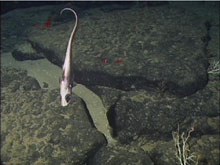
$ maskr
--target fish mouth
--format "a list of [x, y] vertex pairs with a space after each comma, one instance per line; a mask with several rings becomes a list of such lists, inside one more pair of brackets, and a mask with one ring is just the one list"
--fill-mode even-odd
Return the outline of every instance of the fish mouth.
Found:
[[61, 105], [64, 107], [68, 105], [71, 101], [72, 97], [71, 94], [66, 94], [66, 96], [63, 96], [61, 99]]
[[65, 97], [66, 102], [69, 104], [70, 103], [72, 99], [72, 95], [71, 94], [67, 94]]

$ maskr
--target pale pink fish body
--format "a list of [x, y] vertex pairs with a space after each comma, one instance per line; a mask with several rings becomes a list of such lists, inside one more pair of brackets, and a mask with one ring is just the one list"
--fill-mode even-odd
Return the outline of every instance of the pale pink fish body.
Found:
[[69, 39], [67, 48], [66, 53], [66, 54], [63, 66], [63, 72], [61, 81], [60, 86], [61, 104], [62, 106], [66, 106], [70, 103], [71, 99], [73, 83], [72, 63], [72, 44], [75, 33], [77, 28], [78, 22], [78, 18], [76, 13], [73, 9], [69, 8], [65, 8], [60, 12], [62, 15], [63, 11], [68, 10], [74, 13], [76, 20], [75, 24]]

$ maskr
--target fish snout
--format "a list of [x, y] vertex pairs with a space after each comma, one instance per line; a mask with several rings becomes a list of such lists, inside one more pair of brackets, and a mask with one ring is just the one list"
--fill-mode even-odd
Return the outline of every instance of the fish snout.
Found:
[[60, 90], [61, 98], [61, 104], [62, 106], [66, 106], [71, 102], [72, 98], [72, 88], [68, 87], [68, 84], [64, 83], [66, 82], [61, 82]]
[[66, 102], [69, 104], [70, 103], [72, 99], [72, 95], [71, 94], [67, 94], [65, 97]]
[[63, 106], [67, 106], [72, 100], [72, 95], [68, 93], [69, 94], [67, 94], [63, 96], [61, 96], [61, 105]]

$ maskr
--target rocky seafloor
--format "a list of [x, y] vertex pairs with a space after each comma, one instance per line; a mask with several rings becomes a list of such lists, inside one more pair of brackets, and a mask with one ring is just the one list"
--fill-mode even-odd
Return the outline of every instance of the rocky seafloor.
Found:
[[[190, 147], [190, 153], [195, 153], [195, 160], [200, 165], [219, 165], [219, 144], [220, 140], [219, 133], [219, 70], [212, 72], [219, 59], [219, 8], [210, 4], [191, 3], [195, 7], [188, 8], [186, 4], [174, 3], [167, 5], [152, 7], [136, 7], [120, 9], [97, 8], [80, 12], [80, 22], [73, 48], [74, 56], [74, 76], [76, 83], [83, 84], [100, 97], [105, 108], [112, 135], [117, 142], [113, 145], [108, 144], [103, 134], [97, 130], [95, 121], [90, 114], [85, 102], [73, 93], [73, 101], [68, 107], [62, 107], [60, 103], [59, 86], [54, 89], [42, 87], [37, 77], [28, 75], [26, 70], [10, 67], [1, 67], [1, 160], [3, 164], [40, 165], [45, 164], [98, 165], [124, 164], [129, 165], [174, 165], [179, 163], [176, 154], [176, 147], [171, 134], [179, 128], [180, 134], [193, 128], [188, 143]], [[60, 67], [62, 66], [68, 39], [74, 23], [73, 15], [67, 12], [60, 17], [59, 12], [64, 6], [47, 6], [43, 7], [15, 10], [2, 16], [2, 53], [8, 52], [17, 60], [37, 60], [43, 58]], [[53, 21], [51, 27], [45, 27], [44, 24], [51, 16]], [[16, 26], [12, 33], [12, 25]], [[59, 76], [53, 81], [58, 81]]]

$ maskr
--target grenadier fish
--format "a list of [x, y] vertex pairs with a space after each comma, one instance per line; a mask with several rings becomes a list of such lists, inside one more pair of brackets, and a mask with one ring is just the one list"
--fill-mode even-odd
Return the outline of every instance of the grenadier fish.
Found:
[[65, 60], [63, 65], [63, 69], [62, 78], [60, 85], [61, 105], [63, 106], [67, 106], [70, 102], [72, 97], [73, 79], [72, 66], [72, 44], [74, 36], [75, 35], [78, 23], [78, 18], [76, 13], [73, 9], [69, 8], [65, 8], [61, 10], [60, 14], [64, 13], [63, 12], [63, 11], [68, 10], [74, 13], [76, 19], [75, 24], [69, 39], [67, 48], [66, 53]]

